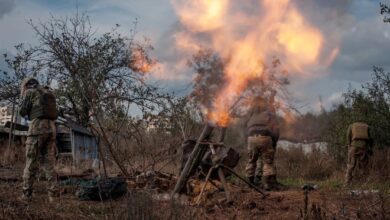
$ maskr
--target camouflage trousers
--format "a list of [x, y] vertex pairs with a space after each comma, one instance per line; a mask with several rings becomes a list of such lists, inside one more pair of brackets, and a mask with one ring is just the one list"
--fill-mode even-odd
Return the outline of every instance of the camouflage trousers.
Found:
[[[57, 183], [56, 176], [54, 169], [54, 165], [55, 159], [54, 155], [55, 141], [55, 136], [51, 133], [29, 136], [28, 135], [26, 142], [26, 164], [24, 169], [23, 178], [23, 193], [27, 196], [31, 196], [33, 189], [33, 185], [36, 177], [41, 167], [45, 174], [46, 178], [48, 182], [48, 192], [49, 196], [53, 195], [57, 187]], [[50, 151], [50, 156], [48, 155]]]
[[246, 173], [246, 176], [250, 177], [256, 175], [261, 176], [259, 175], [267, 176], [276, 175], [276, 169], [274, 165], [274, 160], [275, 150], [272, 145], [272, 138], [268, 136], [255, 135], [257, 136], [252, 136], [248, 137], [248, 162], [245, 169]]
[[348, 149], [348, 154], [347, 169], [345, 177], [345, 184], [350, 184], [352, 180], [353, 172], [357, 166], [360, 170], [363, 170], [364, 174], [362, 175], [366, 175], [367, 170], [368, 158], [368, 152], [366, 147], [358, 147], [350, 146]]

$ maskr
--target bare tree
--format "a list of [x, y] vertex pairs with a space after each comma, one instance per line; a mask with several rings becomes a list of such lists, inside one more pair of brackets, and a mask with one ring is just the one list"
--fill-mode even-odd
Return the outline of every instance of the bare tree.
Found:
[[[122, 102], [131, 102], [142, 107], [153, 109], [152, 100], [156, 100], [159, 95], [155, 87], [145, 84], [144, 79], [144, 74], [149, 71], [156, 61], [149, 56], [149, 52], [153, 49], [147, 40], [141, 43], [134, 40], [134, 30], [129, 37], [120, 35], [115, 28], [109, 32], [99, 35], [94, 31], [87, 15], [77, 13], [72, 17], [59, 18], [53, 17], [48, 22], [36, 24], [30, 19], [29, 23], [38, 37], [39, 45], [26, 48], [22, 45], [17, 46], [18, 52], [16, 56], [8, 61], [13, 72], [11, 76], [1, 82], [5, 84], [12, 80], [16, 84], [20, 83], [20, 80], [26, 76], [36, 76], [45, 84], [54, 84], [61, 106], [69, 107], [79, 123], [87, 126], [92, 112], [92, 104], [104, 110], [112, 109], [112, 105]], [[18, 93], [9, 86], [0, 92], [3, 99], [11, 94]]]
[[7, 54], [3, 54], [3, 57], [7, 65], [8, 69], [6, 70], [2, 70], [2, 76], [0, 79], [0, 100], [4, 102], [8, 102], [15, 103], [19, 101], [20, 88], [20, 84], [23, 79], [27, 76], [33, 76], [37, 77], [39, 74], [39, 69], [37, 66], [30, 64], [29, 60], [33, 59], [34, 54], [30, 51], [24, 49], [24, 44], [20, 44], [15, 46], [18, 55], [14, 57]]
[[[251, 79], [247, 84], [244, 91], [240, 94], [235, 102], [230, 106], [232, 116], [240, 117], [245, 115], [255, 96], [261, 95], [270, 101], [275, 108], [282, 110], [296, 110], [291, 103], [291, 98], [286, 86], [290, 83], [287, 77], [287, 72], [281, 68], [281, 61], [274, 57], [269, 65], [263, 64], [263, 67], [256, 78]], [[224, 74], [224, 68], [227, 63], [229, 63], [229, 58], [222, 58], [212, 50], [206, 49], [201, 49], [198, 53], [194, 54], [192, 58], [189, 62], [189, 65], [196, 73], [195, 79], [193, 85], [193, 91], [190, 96], [191, 100], [201, 108], [210, 109], [214, 101], [218, 94], [226, 84], [226, 80]], [[275, 98], [283, 101], [283, 104], [279, 102], [275, 102]]]
[[[135, 30], [131, 30], [129, 36], [123, 36], [117, 31], [118, 25], [110, 31], [99, 35], [93, 28], [87, 15], [77, 12], [74, 16], [61, 18], [52, 17], [46, 22], [36, 24], [32, 20], [28, 22], [35, 32], [38, 39], [39, 44], [34, 46], [28, 46], [21, 44], [16, 46], [17, 54], [13, 57], [4, 54], [9, 67], [9, 71], [4, 71], [4, 76], [0, 80], [0, 99], [13, 100], [18, 98], [20, 82], [27, 76], [37, 77], [42, 84], [53, 86], [60, 105], [82, 125], [92, 127], [95, 133], [100, 136], [104, 145], [123, 173], [127, 174], [126, 168], [122, 164], [115, 145], [118, 133], [114, 130], [119, 130], [129, 123], [136, 125], [129, 114], [137, 108], [144, 114], [160, 111], [166, 104], [166, 100], [169, 96], [159, 92], [158, 88], [145, 82], [145, 76], [151, 69], [156, 61], [148, 55], [153, 48], [147, 38], [140, 42], [135, 40]], [[109, 123], [118, 121], [127, 123], [115, 123], [115, 128]]]
[[[382, 15], [384, 14], [388, 14], [386, 15], [390, 14], [390, 8], [387, 4], [383, 3], [380, 2], [381, 13]], [[390, 22], [390, 18], [386, 16], [384, 16], [383, 21], [386, 22]]]
[[190, 99], [200, 107], [203, 108], [211, 108], [213, 100], [216, 98], [217, 92], [221, 90], [225, 83], [224, 74], [224, 64], [226, 61], [222, 60], [216, 53], [209, 49], [202, 49], [193, 55], [191, 59], [188, 61], [188, 65], [196, 72], [196, 75], [193, 82], [193, 90], [190, 95]]

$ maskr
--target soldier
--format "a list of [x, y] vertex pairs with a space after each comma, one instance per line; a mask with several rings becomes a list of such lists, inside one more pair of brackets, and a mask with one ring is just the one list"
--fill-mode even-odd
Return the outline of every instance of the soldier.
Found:
[[247, 122], [248, 148], [249, 153], [248, 154], [249, 160], [246, 166], [246, 174], [248, 179], [251, 183], [255, 183], [255, 178], [261, 178], [264, 189], [269, 190], [278, 189], [279, 185], [276, 179], [276, 169], [274, 165], [274, 158], [276, 146], [279, 136], [279, 131], [278, 124], [275, 113], [269, 109], [267, 104], [263, 98], [257, 97], [249, 115], [249, 119]]
[[29, 200], [32, 195], [34, 181], [39, 169], [39, 165], [41, 165], [44, 171], [49, 184], [48, 189], [49, 201], [52, 202], [55, 194], [56, 186], [56, 175], [54, 169], [54, 155], [48, 156], [48, 153], [55, 148], [56, 136], [55, 121], [57, 117], [56, 104], [55, 96], [53, 94], [48, 88], [41, 87], [36, 79], [32, 78], [27, 78], [22, 82], [21, 89], [21, 94], [23, 98], [19, 114], [23, 117], [27, 117], [31, 122], [29, 127], [25, 150], [26, 150], [26, 163], [23, 175], [23, 194], [22, 198], [25, 200]]
[[345, 185], [348, 186], [351, 184], [353, 171], [357, 164], [359, 168], [365, 169], [367, 165], [368, 161], [368, 157], [372, 154], [373, 140], [371, 137], [369, 127], [366, 123], [362, 122], [355, 122], [349, 126], [347, 131], [348, 153], [347, 169], [345, 177]]

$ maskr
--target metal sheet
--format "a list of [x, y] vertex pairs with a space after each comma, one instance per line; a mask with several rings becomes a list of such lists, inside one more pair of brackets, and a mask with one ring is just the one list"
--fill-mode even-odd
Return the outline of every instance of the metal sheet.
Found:
[[84, 160], [89, 160], [96, 159], [98, 155], [97, 142], [97, 141], [94, 137], [77, 132], [72, 130], [72, 145], [73, 153], [76, 164], [80, 163]]

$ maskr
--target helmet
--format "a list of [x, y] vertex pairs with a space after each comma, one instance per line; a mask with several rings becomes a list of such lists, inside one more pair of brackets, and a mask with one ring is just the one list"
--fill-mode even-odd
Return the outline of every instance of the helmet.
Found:
[[32, 77], [27, 77], [22, 81], [20, 91], [21, 89], [21, 95], [22, 93], [23, 97], [27, 89], [36, 88], [39, 84], [38, 80]]

